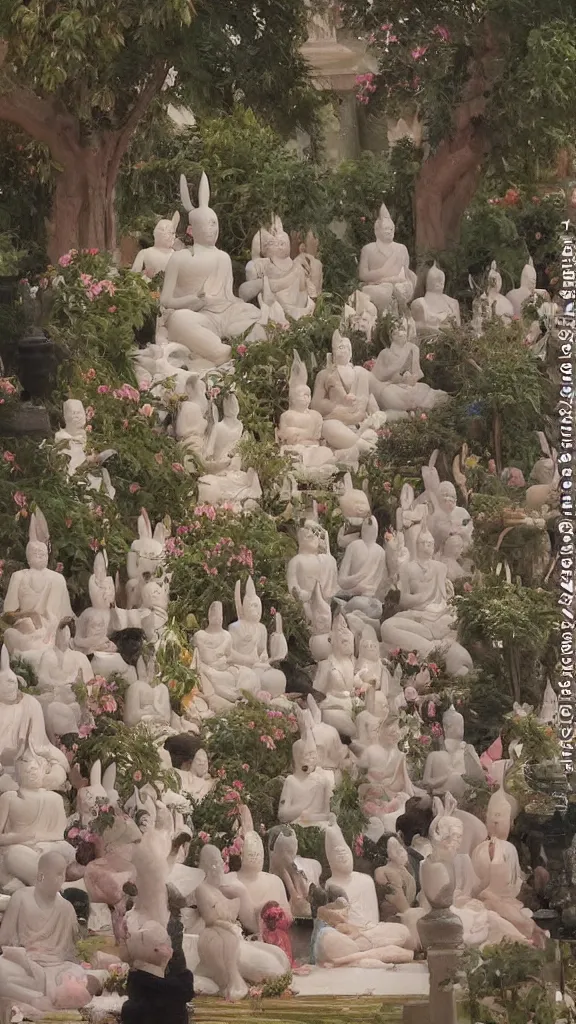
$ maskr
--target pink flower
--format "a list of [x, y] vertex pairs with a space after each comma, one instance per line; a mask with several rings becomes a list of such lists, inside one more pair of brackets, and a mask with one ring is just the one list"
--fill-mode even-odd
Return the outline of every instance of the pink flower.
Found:
[[247, 763], [243, 763], [241, 767], [244, 769], [242, 770], [248, 771], [250, 767]]
[[117, 306], [111, 306], [106, 310], [110, 313], [115, 313], [117, 310]]
[[105, 394], [109, 393], [111, 389], [108, 385], [99, 385], [97, 389], [97, 393], [101, 394]]
[[80, 280], [82, 285], [86, 287], [90, 285], [93, 280], [92, 275], [84, 273], [80, 273]]
[[129, 485], [129, 492], [133, 494], [137, 493], [141, 488], [140, 484], [135, 482], [134, 482]]
[[5, 451], [3, 454], [3, 460], [9, 463], [13, 463], [15, 460], [15, 455], [9, 451]]
[[55, 570], [56, 568], [56, 572], [62, 573], [64, 568], [64, 567], [62, 562], [58, 562], [56, 565]]
[[91, 248], [88, 250], [88, 254], [92, 256], [98, 255], [99, 251], [99, 249], [97, 248]]
[[411, 686], [407, 686], [404, 691], [404, 695], [406, 700], [410, 702], [416, 701], [418, 698], [418, 694], [415, 688]]
[[428, 662], [427, 667], [433, 674], [438, 675], [440, 671], [439, 666], [435, 663], [429, 663]]
[[27, 504], [27, 498], [25, 494], [20, 491], [16, 491], [13, 496], [13, 500], [19, 508], [24, 508]]
[[427, 361], [434, 361], [435, 359], [435, 354], [432, 352], [428, 352], [425, 357]]
[[151, 404], [147, 403], [139, 408], [138, 412], [145, 417], [149, 417], [153, 415], [154, 411], [154, 407]]
[[247, 352], [247, 346], [242, 344], [238, 346], [237, 350], [237, 354], [240, 356], [244, 356]]
[[430, 737], [427, 735], [423, 734], [418, 737], [418, 741], [422, 746], [426, 746], [430, 745], [431, 741]]
[[175, 462], [171, 464], [171, 466], [172, 470], [177, 473], [180, 473], [185, 471], [183, 465], [177, 462]]
[[411, 55], [414, 60], [418, 60], [426, 54], [428, 47], [426, 46], [420, 46], [411, 51]]
[[410, 652], [407, 657], [407, 664], [413, 666], [415, 666], [419, 664], [417, 656], [414, 652]]
[[363, 847], [364, 839], [363, 835], [360, 835], [355, 838], [353, 848], [355, 856], [361, 857], [363, 854]]
[[437, 25], [433, 30], [434, 34], [438, 35], [442, 40], [446, 42], [450, 40], [450, 33], [445, 27]]
[[97, 539], [93, 538], [92, 538], [89, 543], [89, 547], [95, 552], [99, 550], [99, 543]]
[[72, 827], [68, 832], [68, 839], [72, 839], [77, 838], [80, 834], [80, 830], [76, 827]]
[[216, 773], [218, 777], [222, 779], [226, 777], [226, 773], [225, 769], [221, 768]]
[[109, 695], [104, 697], [101, 704], [102, 709], [104, 712], [111, 713], [115, 712], [117, 709], [117, 703], [114, 697]]
[[463, 586], [464, 592], [468, 593], [472, 592], [472, 588], [473, 589], [471, 584], [467, 582], [465, 582]]
[[273, 750], [277, 748], [271, 736], [267, 735], [261, 735], [260, 738], [260, 742], [264, 744], [268, 748], [266, 749]]
[[16, 392], [16, 388], [8, 379], [4, 378], [0, 378], [0, 391], [6, 394], [12, 394]]
[[242, 781], [238, 780], [234, 780], [232, 784], [233, 788], [241, 792], [244, 788], [244, 784]]
[[200, 831], [198, 834], [198, 838], [199, 838], [201, 842], [205, 844], [210, 843], [211, 839], [211, 835], [208, 833], [204, 831]]
[[434, 702], [433, 701], [429, 701], [427, 707], [427, 713], [428, 717], [435, 717], [436, 715], [436, 706]]
[[383, 489], [388, 493], [390, 493], [392, 488], [391, 482], [387, 481], [383, 484]]
[[255, 723], [252, 721], [251, 720], [248, 724], [248, 728], [250, 729], [254, 729], [255, 727]]
[[275, 607], [271, 607], [270, 610], [270, 615], [274, 617], [277, 613], [277, 611]]
[[186, 229], [186, 235], [189, 237], [193, 237], [193, 231], [191, 226], [188, 226]]
[[441, 726], [438, 722], [434, 722], [431, 726], [431, 733], [434, 737], [438, 738], [443, 735], [443, 731]]
[[84, 724], [79, 727], [78, 734], [81, 738], [87, 738], [94, 730], [95, 726], [91, 724]]
[[280, 729], [275, 729], [273, 732], [273, 736], [276, 741], [280, 741], [284, 739], [286, 737], [285, 736], [284, 732]]
[[375, 363], [375, 359], [370, 359], [363, 364], [365, 369], [371, 371]]
[[133, 780], [136, 782], [140, 782], [143, 778], [141, 770], [137, 770], [133, 772]]
[[427, 421], [427, 417], [426, 413], [421, 413], [420, 418], [421, 421]]
[[92, 420], [95, 414], [95, 410], [93, 406], [88, 406], [86, 410], [86, 415], [87, 421], [88, 421]]
[[72, 257], [70, 253], [67, 253], [59, 258], [58, 263], [62, 267], [66, 267], [70, 265], [72, 261]]

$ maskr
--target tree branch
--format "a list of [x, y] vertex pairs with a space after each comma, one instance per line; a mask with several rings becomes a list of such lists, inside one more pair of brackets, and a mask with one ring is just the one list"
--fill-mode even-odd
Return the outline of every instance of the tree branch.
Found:
[[79, 128], [77, 120], [70, 114], [57, 109], [53, 100], [40, 98], [28, 88], [17, 83], [5, 68], [8, 46], [4, 41], [0, 41], [0, 119], [15, 124], [37, 141], [48, 146], [53, 157], [59, 164], [68, 161], [77, 153], [79, 146]]
[[135, 103], [129, 112], [123, 125], [116, 133], [116, 141], [108, 175], [115, 181], [122, 159], [125, 154], [134, 131], [150, 105], [160, 90], [166, 78], [170, 65], [165, 61], [154, 70], [147, 83], [141, 90]]

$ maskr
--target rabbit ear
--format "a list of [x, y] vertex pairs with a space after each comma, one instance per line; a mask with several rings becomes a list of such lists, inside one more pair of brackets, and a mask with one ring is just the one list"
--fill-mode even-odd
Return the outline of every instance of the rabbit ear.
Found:
[[138, 521], [138, 531], [140, 540], [148, 539], [152, 539], [152, 529], [148, 513], [146, 509], [142, 509]]
[[173, 227], [176, 231], [178, 229], [180, 222], [180, 214], [177, 210], [173, 215], [171, 221]]
[[168, 531], [166, 525], [164, 521], [157, 523], [153, 535], [153, 539], [159, 543], [164, 546], [168, 535]]
[[242, 618], [243, 611], [242, 602], [242, 597], [241, 580], [237, 579], [235, 586], [234, 595], [236, 612], [239, 620]]
[[450, 817], [453, 816], [454, 811], [457, 810], [457, 802], [453, 795], [449, 792], [446, 792], [444, 799], [444, 811], [445, 815]]
[[432, 803], [432, 810], [435, 818], [441, 817], [445, 815], [444, 805], [439, 797], [434, 797]]
[[374, 686], [370, 685], [367, 689], [365, 693], [365, 709], [373, 715], [376, 715], [376, 690]]
[[0, 652], [0, 672], [8, 672], [11, 670], [9, 653], [7, 647], [3, 645]]
[[138, 679], [142, 680], [146, 678], [146, 664], [143, 657], [139, 657], [136, 664], [136, 670]]
[[321, 713], [316, 702], [310, 693], [307, 698], [307, 706], [312, 719], [313, 725], [320, 725], [322, 720]]
[[90, 772], [90, 787], [97, 787], [101, 786], [102, 782], [102, 768], [101, 761], [97, 759], [92, 766]]
[[180, 177], [180, 194], [183, 207], [189, 214], [194, 208], [190, 196], [187, 181], [185, 176], [183, 173]]
[[353, 485], [351, 475], [348, 471], [344, 476], [343, 481], [343, 487], [345, 492], [352, 491], [353, 489]]
[[245, 838], [249, 832], [254, 832], [253, 818], [250, 811], [246, 805], [241, 804], [239, 809], [240, 811], [240, 816], [241, 830]]
[[109, 797], [115, 794], [115, 789], [117, 769], [116, 763], [114, 761], [104, 772], [102, 779], [102, 783]]
[[45, 544], [48, 546], [50, 541], [50, 537], [48, 525], [45, 516], [38, 507], [31, 515], [29, 534], [29, 540]]
[[203, 171], [201, 178], [198, 191], [199, 208], [206, 208], [209, 206], [210, 198], [210, 188], [208, 179], [206, 174]]
[[552, 457], [550, 445], [546, 436], [544, 432], [538, 431], [537, 434], [539, 440], [542, 453], [549, 458]]
[[98, 581], [102, 581], [106, 578], [107, 572], [107, 562], [105, 553], [103, 551], [99, 551], [96, 555], [94, 561], [94, 576]]

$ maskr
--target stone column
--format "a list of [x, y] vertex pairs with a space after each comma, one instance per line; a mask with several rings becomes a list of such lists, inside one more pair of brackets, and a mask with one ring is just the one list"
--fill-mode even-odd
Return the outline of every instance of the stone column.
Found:
[[422, 946], [426, 950], [430, 981], [430, 991], [428, 1004], [409, 1004], [404, 1009], [403, 1024], [457, 1024], [458, 1020], [455, 994], [453, 984], [445, 985], [457, 967], [460, 953], [463, 947], [463, 932], [461, 920], [449, 909], [433, 909], [418, 922], [417, 926]]

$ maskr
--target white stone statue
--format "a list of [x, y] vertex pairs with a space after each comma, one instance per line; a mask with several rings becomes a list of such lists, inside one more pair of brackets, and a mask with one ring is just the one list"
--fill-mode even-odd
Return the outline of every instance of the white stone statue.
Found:
[[377, 543], [378, 531], [378, 521], [373, 516], [362, 523], [360, 540], [353, 541], [346, 547], [338, 575], [338, 581], [341, 593], [348, 596], [375, 597], [382, 601], [385, 595], [388, 576], [385, 550]]
[[416, 325], [418, 335], [423, 336], [436, 334], [442, 326], [452, 323], [459, 327], [461, 323], [461, 315], [458, 301], [444, 294], [445, 274], [434, 261], [426, 276], [426, 291], [423, 297], [413, 300], [410, 309]]
[[559, 499], [560, 477], [558, 466], [558, 458], [557, 451], [551, 447], [544, 433], [538, 431], [538, 436], [542, 452], [542, 456], [537, 461], [531, 470], [525, 502], [527, 509], [538, 510], [546, 505], [553, 509], [558, 506]]
[[11, 1012], [13, 1005], [31, 1019], [63, 1009], [78, 1009], [88, 1004], [99, 989], [96, 978], [86, 973], [79, 963], [75, 948], [79, 928], [73, 904], [61, 895], [60, 891], [65, 880], [66, 860], [56, 853], [46, 853], [39, 860], [33, 887], [22, 888], [13, 895], [0, 925], [0, 942], [3, 954], [0, 960], [0, 1001]]
[[291, 918], [311, 917], [311, 910], [308, 898], [311, 884], [319, 885], [322, 868], [319, 861], [300, 857], [298, 853], [298, 840], [294, 830], [290, 825], [273, 826], [268, 833], [269, 871], [281, 879], [288, 895]]
[[513, 307], [515, 316], [520, 317], [523, 312], [524, 303], [550, 303], [550, 295], [544, 290], [540, 290], [536, 288], [537, 280], [537, 276], [532, 257], [530, 257], [528, 262], [524, 267], [521, 274], [520, 286], [508, 292], [506, 297]]
[[261, 838], [254, 828], [250, 813], [246, 807], [242, 805], [241, 814], [243, 841], [241, 855], [241, 866], [238, 872], [230, 872], [228, 880], [231, 883], [240, 882], [246, 890], [253, 909], [252, 927], [250, 929], [254, 934], [258, 934], [260, 929], [259, 915], [262, 908], [268, 901], [275, 901], [288, 911], [289, 903], [284, 885], [278, 876], [264, 871], [264, 846]]
[[294, 770], [284, 781], [278, 811], [278, 820], [283, 824], [297, 824], [303, 827], [325, 827], [336, 820], [329, 807], [334, 786], [333, 774], [322, 769], [319, 764], [318, 753], [312, 731], [306, 721], [301, 726], [302, 738], [293, 743], [292, 750]]
[[202, 174], [198, 195], [199, 206], [195, 209], [191, 202], [185, 177], [181, 175], [180, 184], [182, 203], [188, 214], [194, 240], [194, 246], [174, 253], [167, 265], [160, 302], [169, 311], [166, 320], [169, 341], [184, 345], [193, 353], [197, 362], [196, 369], [206, 369], [221, 365], [230, 359], [231, 348], [221, 340], [235, 338], [249, 331], [249, 339], [266, 337], [263, 331], [258, 332], [254, 330], [262, 315], [256, 307], [237, 298], [233, 292], [233, 274], [230, 256], [216, 247], [219, 231], [218, 216], [209, 206], [210, 192], [207, 176]]
[[153, 233], [154, 245], [139, 251], [132, 266], [132, 271], [138, 273], [151, 280], [161, 273], [165, 272], [169, 259], [173, 256], [176, 234], [180, 221], [180, 214], [176, 211], [171, 219], [162, 219], [157, 222]]
[[108, 562], [106, 551], [102, 549], [96, 553], [94, 561], [94, 570], [89, 580], [89, 594], [92, 607], [84, 609], [77, 620], [73, 644], [74, 649], [79, 651], [88, 656], [98, 651], [113, 653], [117, 649], [108, 637], [111, 610], [115, 603], [115, 586], [113, 578], [107, 574]]
[[342, 615], [338, 612], [334, 618], [331, 633], [331, 653], [327, 659], [318, 664], [313, 687], [326, 696], [321, 706], [323, 720], [336, 728], [341, 735], [352, 737], [356, 735], [356, 729], [352, 715], [354, 694], [357, 683], [354, 662], [354, 637]]
[[[349, 770], [353, 767], [354, 759], [350, 754], [349, 747], [343, 744], [337, 729], [322, 720], [321, 710], [312, 695], [308, 695], [306, 701], [307, 707], [304, 713], [306, 725], [301, 724], [301, 735], [305, 738], [310, 734], [314, 742], [320, 768], [330, 774], [335, 786], [342, 780], [342, 770]], [[300, 718], [303, 713], [298, 709], [296, 715]]]
[[449, 603], [450, 594], [447, 588], [447, 567], [434, 558], [434, 539], [430, 533], [424, 530], [419, 534], [416, 546], [416, 559], [404, 563], [400, 570], [400, 594], [399, 611], [390, 618], [384, 621], [381, 628], [382, 641], [388, 651], [398, 647], [406, 652], [415, 651], [425, 659], [436, 649], [441, 650], [449, 673], [458, 676], [466, 675], [472, 668], [472, 660], [468, 652], [457, 642], [454, 630], [455, 614]]
[[320, 584], [316, 583], [312, 592], [312, 596], [308, 605], [311, 618], [310, 619], [311, 636], [309, 642], [310, 653], [316, 663], [329, 657], [330, 649], [330, 633], [332, 625], [332, 617], [331, 604], [324, 599]]
[[386, 719], [390, 713], [389, 694], [394, 706], [395, 689], [391, 684], [390, 673], [383, 663], [380, 656], [380, 646], [375, 628], [366, 624], [358, 638], [358, 653], [355, 664], [355, 674], [365, 692], [366, 709], [382, 720]]
[[138, 679], [130, 684], [126, 692], [124, 702], [124, 723], [131, 728], [143, 723], [163, 729], [170, 728], [172, 717], [170, 701], [170, 694], [167, 686], [160, 682], [155, 682], [156, 670], [156, 663], [152, 657], [146, 665], [143, 659], [139, 659], [137, 670]]
[[142, 508], [138, 521], [138, 539], [132, 542], [130, 550], [127, 556], [127, 567], [128, 581], [126, 586], [127, 604], [128, 610], [142, 608], [142, 589], [148, 576], [156, 576], [163, 565], [166, 555], [166, 541], [168, 532], [164, 522], [157, 523], [153, 531], [147, 511]]
[[353, 487], [351, 475], [348, 473], [343, 477], [342, 486], [338, 496], [340, 510], [346, 523], [340, 529], [338, 535], [338, 547], [344, 549], [351, 543], [360, 538], [361, 528], [366, 519], [370, 518], [372, 513], [369, 499], [365, 490]]
[[487, 839], [476, 847], [472, 854], [472, 865], [480, 883], [478, 897], [487, 909], [493, 911], [512, 925], [527, 939], [537, 945], [542, 943], [543, 936], [533, 919], [530, 911], [523, 907], [518, 897], [523, 881], [517, 850], [508, 840], [511, 824], [511, 806], [501, 787], [497, 792], [490, 797], [486, 814]]
[[280, 218], [274, 215], [271, 226], [259, 230], [252, 242], [252, 258], [246, 267], [246, 283], [240, 286], [239, 295], [244, 301], [251, 301], [257, 297], [262, 306], [263, 282], [266, 280], [275, 299], [281, 306], [286, 316], [294, 320], [313, 314], [315, 306], [314, 299], [317, 294], [312, 280], [301, 261], [293, 260], [290, 255], [291, 244], [289, 235], [285, 232]]
[[538, 721], [543, 724], [557, 727], [559, 719], [559, 702], [558, 697], [554, 688], [549, 680], [547, 680], [541, 707], [538, 716]]
[[371, 819], [379, 819], [387, 830], [394, 831], [397, 817], [403, 813], [407, 800], [416, 793], [408, 773], [406, 756], [397, 746], [403, 734], [397, 718], [390, 716], [384, 721], [366, 710], [357, 715], [358, 740], [353, 743], [353, 751], [358, 757], [358, 764], [366, 779], [359, 787], [359, 796], [366, 815]]
[[42, 784], [46, 789], [55, 790], [61, 789], [65, 783], [69, 768], [65, 755], [48, 740], [41, 705], [36, 698], [19, 690], [18, 678], [11, 669], [7, 648], [3, 646], [0, 652], [0, 763], [5, 773], [13, 776], [15, 769], [15, 760], [17, 753], [27, 738], [41, 757], [48, 763], [48, 772], [43, 778]]
[[200, 802], [209, 794], [216, 784], [216, 780], [210, 774], [208, 757], [204, 748], [198, 748], [188, 768], [176, 769], [181, 782], [181, 791], [196, 803]]
[[101, 453], [94, 453], [87, 455], [85, 449], [87, 438], [86, 426], [87, 418], [83, 403], [76, 399], [68, 399], [63, 405], [65, 427], [56, 432], [54, 440], [56, 444], [67, 443], [67, 447], [62, 450], [69, 460], [67, 470], [68, 476], [73, 477], [81, 467], [97, 466], [101, 467], [98, 476], [90, 472], [87, 476], [89, 489], [98, 493], [103, 489], [109, 498], [113, 499], [116, 492], [104, 463], [112, 456], [116, 454], [115, 450], [109, 449]]
[[243, 600], [241, 580], [236, 581], [235, 592], [235, 603], [238, 619], [227, 628], [232, 641], [232, 648], [229, 659], [230, 663], [241, 668], [249, 668], [256, 674], [262, 690], [278, 698], [285, 692], [286, 678], [283, 672], [274, 667], [274, 663], [285, 659], [288, 649], [282, 629], [282, 619], [278, 613], [275, 618], [275, 630], [273, 635], [269, 638], [266, 628], [261, 621], [262, 605], [256, 591], [251, 575], [247, 581]]
[[202, 456], [207, 435], [208, 427], [207, 415], [208, 411], [208, 401], [206, 397], [206, 384], [198, 374], [191, 374], [186, 383], [186, 400], [179, 405], [174, 426], [175, 437], [183, 446], [197, 456]]
[[289, 593], [302, 604], [308, 621], [312, 622], [313, 614], [310, 605], [315, 586], [319, 585], [322, 596], [327, 602], [333, 598], [337, 590], [337, 566], [334, 558], [330, 555], [330, 563], [320, 553], [320, 529], [318, 524], [312, 521], [306, 521], [297, 533], [298, 545], [298, 553], [289, 560], [287, 568], [287, 584]]
[[239, 418], [239, 404], [235, 393], [230, 393], [223, 399], [223, 418], [219, 419], [216, 404], [211, 405], [212, 421], [203, 454], [203, 458], [207, 469], [213, 473], [225, 473], [229, 467], [236, 448], [242, 438], [244, 430], [243, 425]]
[[422, 379], [424, 375], [420, 363], [420, 355], [418, 346], [409, 340], [407, 318], [402, 318], [391, 330], [390, 346], [381, 350], [372, 369], [370, 377], [370, 387], [380, 409], [385, 411], [389, 420], [402, 418], [411, 411], [420, 410], [428, 411], [448, 401], [448, 395], [444, 392], [430, 388]]
[[464, 796], [467, 787], [463, 776], [481, 783], [484, 779], [484, 773], [478, 756], [473, 746], [464, 741], [464, 717], [451, 705], [441, 718], [444, 732], [443, 749], [431, 752], [427, 757], [423, 777], [423, 783], [433, 795], [443, 795], [448, 792], [458, 799]]
[[483, 302], [488, 308], [490, 317], [500, 318], [505, 325], [509, 325], [515, 315], [514, 307], [510, 299], [501, 294], [502, 286], [502, 278], [498, 270], [496, 262], [492, 261], [488, 274], [488, 278], [486, 291], [482, 298]]
[[369, 345], [372, 340], [372, 336], [378, 320], [378, 309], [364, 291], [356, 290], [348, 299], [345, 305], [344, 310], [342, 327], [343, 331], [354, 330], [364, 334]]
[[289, 409], [281, 414], [276, 436], [281, 448], [281, 453], [292, 458], [294, 465], [294, 473], [297, 480], [322, 482], [330, 479], [337, 470], [336, 459], [330, 447], [323, 443], [323, 419], [320, 412], [311, 408], [311, 392], [307, 382], [308, 378], [307, 367], [294, 350], [289, 383]]
[[413, 950], [405, 945], [410, 942], [410, 931], [402, 924], [390, 922], [367, 928], [355, 920], [356, 916], [351, 900], [344, 893], [341, 887], [330, 882], [326, 884], [326, 892], [331, 902], [318, 908], [317, 927], [313, 941], [314, 959], [317, 966], [334, 968], [355, 967], [366, 969], [381, 969], [383, 964], [398, 964], [411, 962], [414, 956]]
[[233, 646], [231, 634], [223, 627], [223, 611], [221, 602], [213, 602], [208, 609], [208, 623], [205, 629], [200, 629], [194, 634], [192, 642], [199, 656], [199, 670], [201, 675], [207, 678], [217, 697], [222, 703], [221, 707], [214, 706], [213, 710], [229, 710], [235, 703], [243, 690], [255, 693], [260, 689], [260, 682], [257, 674], [248, 667], [234, 664], [231, 659]]
[[16, 755], [14, 767], [17, 791], [11, 790], [0, 794], [0, 884], [4, 892], [11, 893], [23, 885], [33, 885], [37, 874], [39, 860], [43, 853], [57, 852], [64, 858], [67, 864], [73, 862], [75, 855], [74, 848], [64, 840], [67, 819], [62, 795], [45, 788], [45, 783], [51, 772], [50, 762], [35, 749], [32, 738], [28, 735]]
[[231, 504], [238, 511], [257, 507], [262, 495], [262, 490], [257, 471], [253, 468], [242, 470], [241, 456], [234, 456], [224, 471], [216, 474], [205, 474], [198, 478], [198, 498], [200, 503], [218, 506], [224, 504]]
[[57, 626], [65, 618], [74, 619], [65, 577], [60, 573], [47, 568], [49, 549], [49, 530], [44, 516], [38, 508], [30, 517], [29, 540], [26, 549], [26, 556], [29, 568], [14, 572], [10, 579], [4, 602], [4, 613], [17, 613], [22, 616], [36, 615], [40, 618], [46, 644], [54, 638]]
[[357, 454], [371, 450], [377, 442], [377, 429], [380, 424], [376, 402], [370, 393], [370, 374], [365, 368], [352, 365], [352, 347], [349, 339], [335, 331], [332, 340], [332, 354], [328, 356], [326, 368], [318, 373], [315, 383], [311, 407], [323, 416], [322, 436], [335, 453], [338, 461], [357, 460]]
[[72, 686], [77, 680], [79, 675], [85, 684], [95, 677], [89, 659], [79, 651], [71, 649], [71, 641], [69, 624], [64, 623], [56, 630], [55, 645], [44, 652], [40, 660], [37, 674], [38, 684], [41, 691], [49, 691], [61, 686]]
[[460, 533], [450, 533], [446, 539], [440, 549], [439, 560], [443, 562], [447, 568], [447, 578], [450, 582], [454, 583], [471, 575], [471, 563], [467, 558], [462, 561], [465, 551], [467, 545], [463, 537]]
[[165, 636], [168, 620], [169, 594], [169, 587], [172, 574], [165, 574], [160, 578], [152, 577], [144, 581], [141, 587], [141, 624], [148, 641], [158, 648]]
[[387, 311], [396, 297], [408, 303], [413, 295], [417, 279], [415, 274], [410, 270], [408, 250], [405, 246], [394, 241], [395, 225], [386, 207], [383, 203], [374, 227], [376, 241], [363, 247], [360, 255], [359, 276], [363, 291], [370, 299], [381, 313]]
[[468, 510], [457, 505], [457, 493], [454, 484], [449, 481], [441, 482], [435, 466], [438, 450], [431, 455], [428, 466], [421, 469], [422, 476], [425, 486], [425, 491], [419, 500], [428, 504], [427, 526], [435, 541], [437, 551], [441, 549], [448, 538], [453, 534], [460, 535], [464, 543], [464, 552], [471, 546], [473, 535], [473, 525], [472, 518]]

